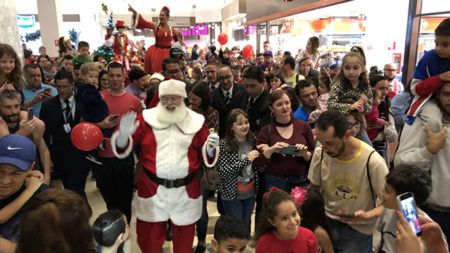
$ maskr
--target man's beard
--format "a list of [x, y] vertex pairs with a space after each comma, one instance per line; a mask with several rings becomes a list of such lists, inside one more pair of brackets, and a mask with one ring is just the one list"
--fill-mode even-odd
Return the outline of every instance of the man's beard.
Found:
[[340, 147], [338, 148], [337, 153], [335, 153], [331, 154], [327, 152], [328, 156], [329, 154], [330, 156], [335, 158], [338, 157], [344, 153], [345, 149], [345, 144], [342, 140]]
[[[1, 116], [5, 121], [5, 122], [10, 123], [14, 123], [18, 122], [19, 116], [20, 118], [20, 113], [16, 113], [18, 114], [13, 114], [9, 115]], [[16, 119], [13, 119], [14, 118]]]
[[450, 105], [444, 105], [439, 99], [439, 106], [443, 115], [449, 117], [450, 115]]
[[[155, 111], [157, 120], [162, 123], [173, 124], [179, 123], [185, 120], [187, 115], [187, 108], [183, 101], [180, 105], [181, 106], [170, 105], [172, 106], [165, 106], [160, 102], [156, 105]], [[171, 107], [176, 108], [172, 111], [169, 111], [166, 107]]]

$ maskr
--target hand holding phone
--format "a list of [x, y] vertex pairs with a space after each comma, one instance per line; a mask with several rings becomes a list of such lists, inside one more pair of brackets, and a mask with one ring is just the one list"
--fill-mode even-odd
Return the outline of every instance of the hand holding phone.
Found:
[[413, 193], [409, 192], [407, 192], [397, 196], [397, 200], [399, 208], [406, 220], [409, 224], [414, 233], [419, 236], [421, 235], [421, 231], [415, 202]]
[[297, 146], [292, 145], [288, 145], [290, 146], [281, 149], [280, 152], [281, 154], [292, 155], [296, 154], [300, 151], [295, 147]]

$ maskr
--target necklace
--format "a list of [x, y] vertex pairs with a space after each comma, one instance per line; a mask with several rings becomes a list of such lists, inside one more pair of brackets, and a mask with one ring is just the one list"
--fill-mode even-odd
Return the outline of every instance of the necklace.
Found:
[[276, 126], [281, 127], [287, 127], [292, 124], [292, 118], [288, 121], [290, 122], [285, 123], [281, 123], [275, 120], [274, 122]]

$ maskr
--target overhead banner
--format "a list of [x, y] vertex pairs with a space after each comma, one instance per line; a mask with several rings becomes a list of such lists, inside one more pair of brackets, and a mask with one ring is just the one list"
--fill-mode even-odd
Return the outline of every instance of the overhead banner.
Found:
[[17, 22], [19, 27], [24, 28], [30, 28], [34, 26], [35, 24], [35, 17], [34, 15], [26, 16], [18, 15], [17, 18]]

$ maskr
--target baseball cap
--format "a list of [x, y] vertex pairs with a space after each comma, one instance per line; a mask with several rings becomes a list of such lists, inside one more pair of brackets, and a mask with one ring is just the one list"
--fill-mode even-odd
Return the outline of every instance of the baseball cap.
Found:
[[13, 165], [17, 167], [23, 171], [27, 171], [34, 160], [35, 160], [36, 150], [35, 146], [31, 140], [26, 137], [19, 135], [14, 134], [10, 134], [0, 138], [0, 164], [9, 164]]
[[183, 47], [182, 46], [180, 42], [175, 42], [177, 43], [172, 44], [170, 51], [173, 55], [183, 55], [184, 53]]

